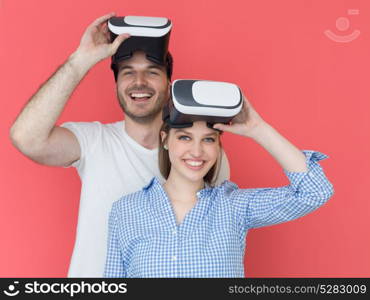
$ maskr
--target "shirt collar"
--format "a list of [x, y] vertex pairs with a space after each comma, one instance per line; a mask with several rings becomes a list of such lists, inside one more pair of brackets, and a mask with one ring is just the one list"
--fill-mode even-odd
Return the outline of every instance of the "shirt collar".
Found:
[[[155, 192], [159, 193], [158, 196], [163, 195], [161, 196], [166, 196], [166, 194], [164, 190], [161, 182], [159, 178], [155, 177], [153, 177], [147, 185], [142, 188], [150, 192]], [[197, 194], [198, 198], [202, 198], [205, 197], [210, 196], [214, 188], [206, 183], [204, 188], [198, 191]]]
[[[177, 226], [176, 221], [170, 200], [167, 195], [160, 181], [156, 176], [143, 188], [148, 194], [148, 195], [153, 208], [154, 215], [161, 219], [171, 228]], [[190, 211], [186, 217], [181, 225], [184, 234], [188, 235], [195, 226], [197, 226], [203, 218], [207, 214], [210, 207], [212, 203], [213, 194], [216, 189], [212, 187], [208, 186], [203, 189], [197, 192], [198, 201], [194, 208]]]

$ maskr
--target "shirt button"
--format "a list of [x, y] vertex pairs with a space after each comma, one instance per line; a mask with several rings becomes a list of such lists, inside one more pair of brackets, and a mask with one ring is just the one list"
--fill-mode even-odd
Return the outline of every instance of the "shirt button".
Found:
[[177, 233], [176, 229], [175, 231], [174, 229], [172, 233], [174, 234], [172, 235], [174, 235], [178, 234]]
[[308, 173], [309, 177], [313, 178], [315, 176], [311, 173]]
[[173, 262], [174, 261], [177, 260], [177, 256], [175, 255], [173, 256], [172, 257]]

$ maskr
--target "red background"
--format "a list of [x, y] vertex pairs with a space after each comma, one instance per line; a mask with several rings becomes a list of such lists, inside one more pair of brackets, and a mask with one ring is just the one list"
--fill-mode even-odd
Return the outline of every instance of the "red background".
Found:
[[[33, 93], [76, 48], [85, 27], [97, 17], [114, 10], [119, 15], [167, 16], [174, 22], [170, 46], [175, 59], [174, 78], [195, 78], [235, 82], [241, 86], [245, 94], [260, 114], [279, 131], [301, 149], [320, 150], [331, 157], [321, 163], [335, 188], [335, 194], [326, 205], [304, 218], [283, 224], [249, 231], [245, 261], [247, 277], [370, 277], [370, 205], [368, 190], [370, 183], [369, 173], [370, 161], [370, 91], [369, 76], [370, 64], [369, 51], [370, 1], [343, 0], [307, 1], [300, 0], [218, 1], [189, 0], [185, 1], [162, 0], [156, 1], [77, 1], [73, 0], [53, 1], [41, 0], [24, 1], [2, 0], [0, 4], [1, 12], [1, 62], [0, 181], [1, 199], [0, 222], [0, 277], [62, 277], [66, 276], [74, 241], [79, 201], [80, 182], [75, 169], [54, 168], [37, 165], [23, 156], [12, 146], [8, 137], [10, 127], [20, 110]], [[112, 122], [122, 118], [122, 113], [115, 96], [114, 80], [107, 59], [92, 69], [75, 92], [60, 119], [60, 123], [66, 121], [93, 121]], [[223, 141], [231, 164], [231, 178], [242, 187], [260, 187], [286, 185], [287, 180], [276, 162], [258, 145], [251, 140], [226, 134]], [[346, 35], [357, 29], [362, 32], [357, 39], [348, 43], [333, 42], [323, 34], [328, 28], [337, 34]], [[335, 28], [338, 17], [346, 17], [351, 21], [348, 30], [341, 32]], [[359, 15], [347, 15], [348, 9], [359, 9]]]

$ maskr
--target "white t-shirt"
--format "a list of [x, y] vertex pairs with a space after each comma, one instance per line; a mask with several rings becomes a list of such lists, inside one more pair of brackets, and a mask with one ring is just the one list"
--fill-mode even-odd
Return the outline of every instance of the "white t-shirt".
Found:
[[[125, 195], [135, 192], [141, 189], [155, 176], [164, 181], [160, 173], [158, 165], [158, 148], [150, 150], [140, 145], [126, 133], [124, 120], [106, 125], [99, 122], [70, 122], [62, 124], [62, 127], [67, 128], [73, 132], [77, 138], [81, 149], [81, 158], [72, 164], [77, 170], [82, 182], [76, 239], [69, 270], [68, 277], [103, 277], [106, 256], [109, 213], [113, 202]], [[217, 183], [221, 183], [229, 177], [229, 165], [226, 155], [223, 155], [221, 167]]]

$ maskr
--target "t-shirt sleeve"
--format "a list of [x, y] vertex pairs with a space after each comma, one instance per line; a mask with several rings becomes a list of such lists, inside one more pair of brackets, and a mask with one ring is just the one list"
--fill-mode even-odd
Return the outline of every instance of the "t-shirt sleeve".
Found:
[[222, 150], [222, 156], [221, 161], [220, 168], [217, 179], [215, 183], [216, 187], [218, 185], [221, 185], [225, 180], [229, 180], [230, 178], [230, 171], [229, 162], [226, 154], [227, 153]]
[[308, 168], [308, 172], [290, 172], [284, 171], [290, 182], [288, 186], [272, 188], [240, 189], [234, 184], [229, 184], [228, 198], [234, 207], [237, 217], [243, 225], [244, 229], [254, 228], [276, 224], [296, 219], [313, 211], [325, 203], [333, 194], [334, 190], [332, 185], [326, 177], [321, 165], [317, 162], [326, 158], [326, 155], [315, 151], [302, 151], [306, 157], [306, 163]]
[[77, 168], [80, 168], [83, 163], [88, 155], [94, 148], [98, 139], [101, 134], [102, 128], [102, 123], [95, 121], [97, 122], [67, 122], [62, 124], [61, 127], [69, 129], [76, 137], [79, 143], [81, 152], [80, 159], [74, 162], [68, 167], [72, 166]]

